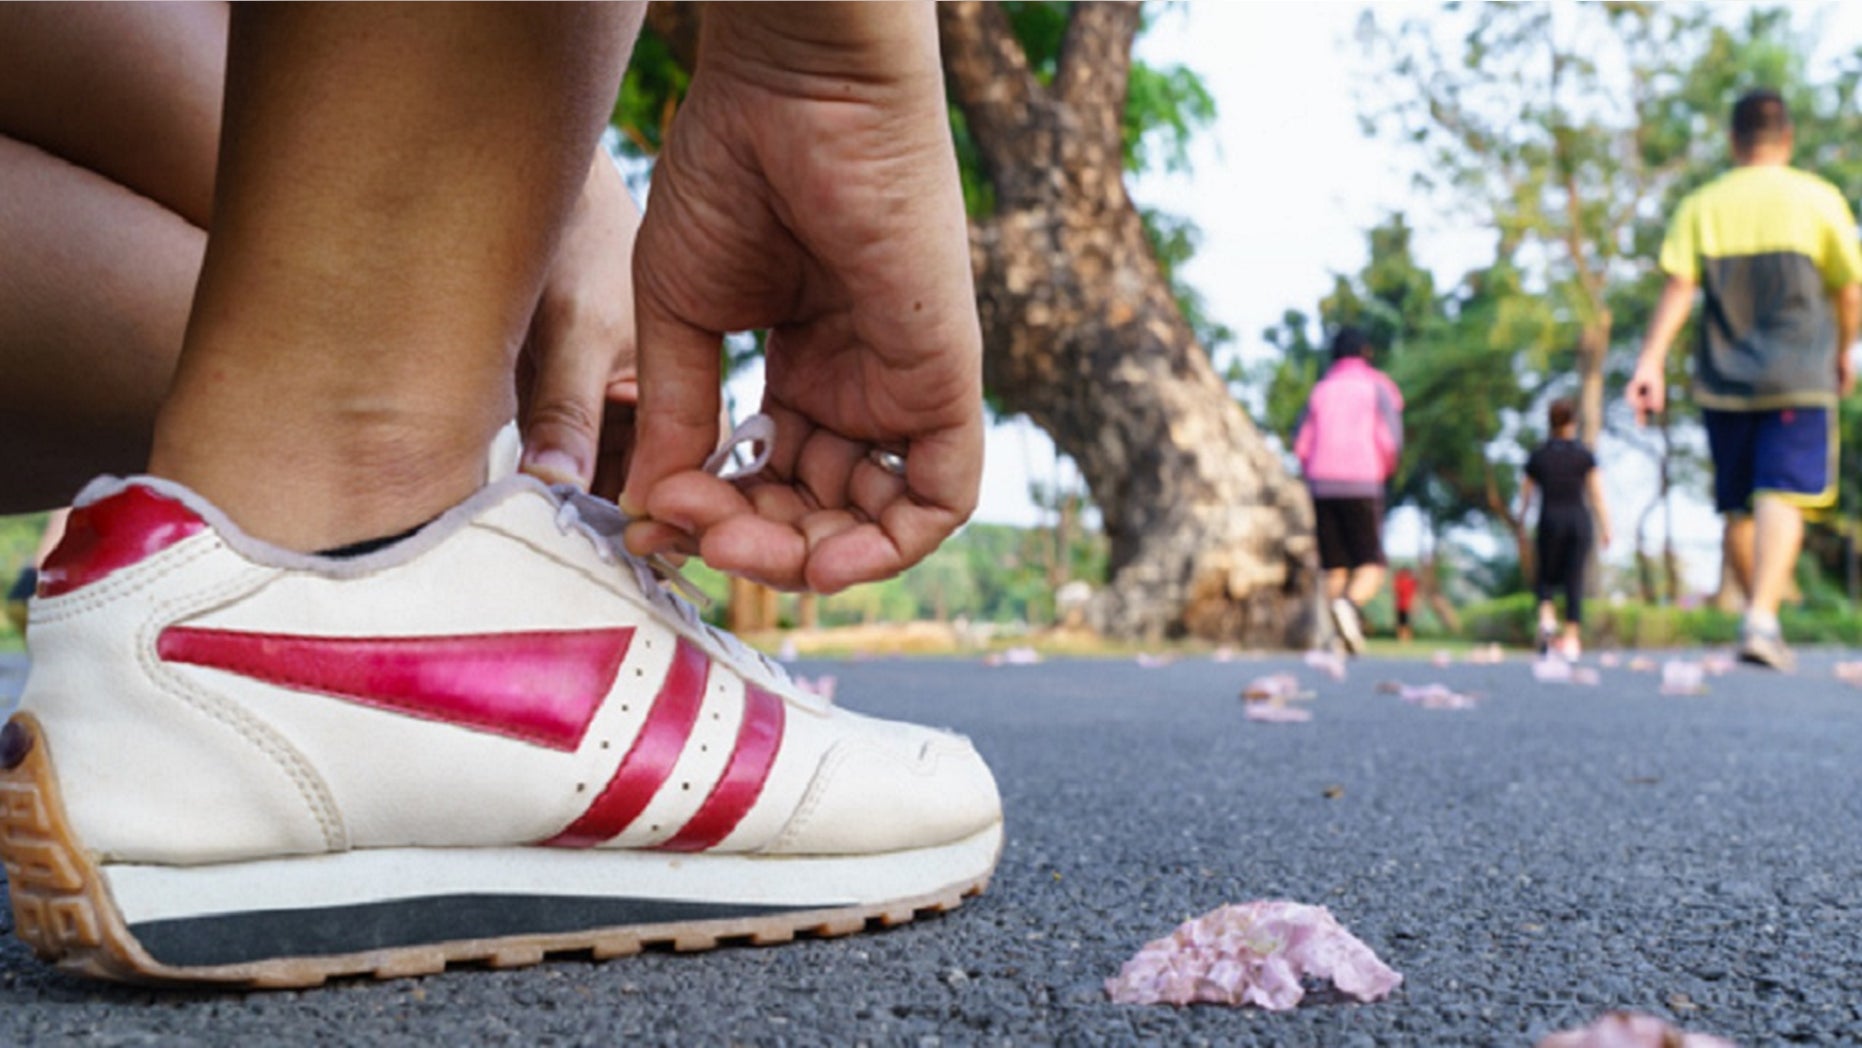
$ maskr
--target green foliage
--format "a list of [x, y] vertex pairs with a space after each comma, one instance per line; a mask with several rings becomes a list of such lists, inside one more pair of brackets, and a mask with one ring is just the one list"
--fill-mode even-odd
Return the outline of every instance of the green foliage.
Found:
[[[1709, 607], [1685, 608], [1629, 602], [1619, 603], [1591, 600], [1584, 605], [1587, 640], [1593, 647], [1646, 649], [1729, 644], [1737, 640], [1738, 616]], [[1537, 600], [1531, 593], [1515, 593], [1462, 608], [1463, 633], [1472, 640], [1525, 647], [1536, 644]], [[1801, 616], [1787, 616], [1786, 630], [1790, 640], [1802, 640], [1802, 635], [1791, 636], [1793, 621], [1800, 625], [1806, 620]]]
[[[820, 599], [817, 618], [823, 627], [879, 622], [947, 621], [963, 617], [975, 622], [1043, 625], [1054, 621], [1053, 595], [1049, 577], [1053, 535], [1051, 529], [976, 523], [969, 525], [916, 566], [896, 578], [858, 586]], [[1090, 534], [1074, 538], [1067, 552], [1066, 578], [1102, 579], [1108, 550], [1102, 536]], [[705, 611], [706, 620], [722, 626], [729, 591], [728, 577], [693, 559], [681, 571], [712, 603]], [[783, 598], [781, 616], [788, 625], [796, 622], [795, 596]]]
[[643, 31], [637, 39], [610, 121], [624, 135], [625, 151], [639, 157], [653, 157], [663, 148], [666, 125], [690, 85], [690, 74], [677, 62], [665, 41], [655, 33]]
[[[30, 562], [35, 552], [44, 528], [45, 513], [13, 516], [0, 516], [0, 597], [11, 588], [20, 570]], [[13, 632], [10, 622], [0, 615], [0, 650], [17, 650], [22, 640]]]

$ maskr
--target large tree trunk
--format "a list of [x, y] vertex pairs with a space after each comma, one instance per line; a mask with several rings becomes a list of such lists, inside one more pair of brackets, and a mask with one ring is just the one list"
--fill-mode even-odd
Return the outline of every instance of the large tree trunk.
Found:
[[1275, 646], [1308, 644], [1316, 632], [1316, 591], [1309, 502], [1228, 392], [1178, 309], [1123, 184], [1121, 126], [1131, 45], [1140, 17], [1138, 4], [1090, 3], [1074, 5], [1053, 84], [1037, 83], [1002, 11], [993, 2], [939, 4], [946, 74], [996, 193], [995, 210], [972, 229], [972, 248], [985, 341], [986, 383], [1009, 411], [1028, 414], [1078, 465], [1103, 516], [1110, 545], [1109, 578], [1091, 610], [1095, 626], [1114, 635], [1148, 639], [1188, 635]]
[[1577, 361], [1580, 380], [1579, 401], [1580, 438], [1586, 446], [1595, 449], [1603, 426], [1605, 393], [1604, 367], [1612, 330], [1612, 313], [1600, 304], [1591, 319], [1584, 323], [1580, 330], [1577, 351]]

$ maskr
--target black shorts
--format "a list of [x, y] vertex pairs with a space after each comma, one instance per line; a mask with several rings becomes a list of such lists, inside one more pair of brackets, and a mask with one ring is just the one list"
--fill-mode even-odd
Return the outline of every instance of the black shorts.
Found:
[[1374, 498], [1314, 498], [1315, 523], [1321, 567], [1325, 570], [1354, 568], [1370, 564], [1383, 564], [1385, 559], [1381, 543], [1382, 500]]

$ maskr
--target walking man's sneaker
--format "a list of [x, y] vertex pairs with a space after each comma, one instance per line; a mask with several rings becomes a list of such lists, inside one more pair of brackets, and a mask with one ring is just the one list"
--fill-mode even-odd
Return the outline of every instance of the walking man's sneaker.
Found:
[[1365, 638], [1360, 610], [1347, 598], [1341, 596], [1333, 600], [1331, 606], [1332, 617], [1338, 634], [1350, 654], [1355, 655], [1361, 653], [1365, 645]]
[[1767, 630], [1756, 629], [1749, 622], [1742, 627], [1738, 657], [1740, 661], [1781, 671], [1789, 672], [1795, 668], [1795, 656], [1783, 641], [1781, 631], [1775, 628]]
[[1000, 803], [991, 773], [965, 738], [843, 711], [794, 686], [778, 666], [703, 622], [619, 541], [626, 521], [611, 504], [520, 476], [496, 482], [406, 540], [351, 560], [291, 554], [248, 537], [193, 492], [160, 480], [98, 481], [80, 499], [63, 542], [43, 568], [31, 612], [31, 668], [20, 711], [0, 733], [0, 838], [18, 934], [44, 959], [92, 975], [129, 980], [307, 987], [332, 976], [433, 973], [456, 961], [526, 966], [557, 950], [611, 958], [660, 942], [687, 951], [729, 940], [777, 943], [801, 934], [841, 934], [951, 908], [986, 885], [1002, 842]]

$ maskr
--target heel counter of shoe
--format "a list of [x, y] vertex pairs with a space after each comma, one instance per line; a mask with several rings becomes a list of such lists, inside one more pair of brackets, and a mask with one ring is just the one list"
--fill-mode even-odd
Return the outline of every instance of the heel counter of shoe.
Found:
[[133, 484], [74, 510], [65, 538], [47, 559], [34, 600], [28, 642], [31, 666], [19, 709], [35, 716], [56, 759], [70, 823], [90, 850], [113, 861], [198, 862], [255, 854], [326, 850], [342, 836], [326, 791], [302, 759], [269, 729], [217, 697], [184, 685], [162, 667], [155, 644], [164, 627], [251, 585], [262, 575], [225, 548], [203, 517], [178, 500]]

